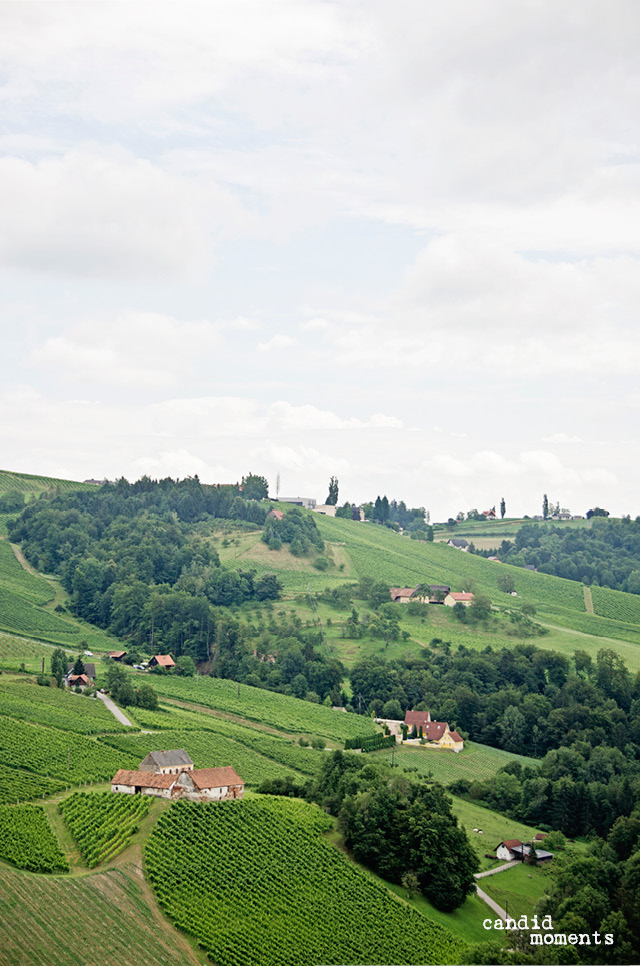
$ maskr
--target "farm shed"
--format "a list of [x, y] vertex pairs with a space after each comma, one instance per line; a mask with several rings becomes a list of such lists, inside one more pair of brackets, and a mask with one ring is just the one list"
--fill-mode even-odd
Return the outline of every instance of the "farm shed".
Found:
[[170, 655], [154, 655], [149, 662], [149, 667], [164, 667], [168, 669], [175, 667], [175, 663]]
[[397, 602], [408, 603], [415, 593], [417, 588], [392, 588], [390, 590], [391, 601]]
[[447, 543], [447, 545], [463, 551], [468, 552], [469, 544], [467, 540], [463, 538], [451, 538]]
[[469, 592], [449, 592], [443, 600], [444, 605], [452, 607], [459, 603], [466, 607], [470, 606], [474, 599], [474, 594]]
[[177, 780], [175, 775], [156, 774], [151, 772], [126, 770], [120, 769], [111, 781], [111, 791], [126, 794], [137, 794], [152, 795], [157, 797], [172, 798], [172, 790]]

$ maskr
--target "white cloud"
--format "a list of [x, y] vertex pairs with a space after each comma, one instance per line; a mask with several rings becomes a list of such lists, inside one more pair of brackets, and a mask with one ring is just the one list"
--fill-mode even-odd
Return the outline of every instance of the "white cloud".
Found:
[[568, 443], [582, 443], [582, 438], [575, 435], [570, 435], [564, 432], [556, 432], [556, 433], [543, 437], [543, 441], [549, 443], [561, 444]]
[[94, 144], [71, 150], [62, 156], [46, 157], [34, 163], [12, 156], [0, 157], [0, 205], [3, 215], [0, 237], [0, 263], [34, 271], [92, 278], [142, 279], [199, 272], [210, 263], [212, 239], [221, 232], [231, 238], [246, 217], [230, 194], [211, 183], [206, 185], [166, 171], [144, 158], [135, 157], [120, 148]]
[[404, 424], [398, 418], [378, 413], [371, 416], [367, 421], [354, 417], [342, 417], [333, 412], [319, 409], [311, 405], [295, 406], [285, 401], [279, 401], [270, 405], [268, 409], [268, 418], [275, 424], [275, 428], [287, 433], [303, 431], [308, 432], [330, 430], [401, 428]]
[[259, 351], [264, 352], [278, 351], [289, 348], [296, 344], [296, 340], [293, 338], [284, 334], [276, 334], [269, 340], [258, 345]]
[[50, 370], [66, 380], [71, 376], [80, 381], [113, 386], [148, 387], [161, 387], [175, 384], [188, 368], [217, 348], [220, 342], [217, 327], [207, 322], [183, 322], [159, 313], [145, 313], [129, 310], [114, 319], [96, 319], [90, 323], [78, 324], [61, 335], [48, 338], [32, 352], [32, 361], [44, 370]]

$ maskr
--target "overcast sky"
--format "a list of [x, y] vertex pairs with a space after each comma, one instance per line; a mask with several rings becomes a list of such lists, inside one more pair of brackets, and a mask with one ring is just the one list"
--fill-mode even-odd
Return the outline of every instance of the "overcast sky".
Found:
[[3, 374], [0, 390], [1, 469], [81, 479], [198, 474], [203, 482], [233, 482], [249, 471], [281, 478], [281, 494], [326, 498], [330, 475], [340, 478], [340, 501], [362, 502], [383, 493], [429, 509], [433, 520], [506, 502], [508, 515], [541, 513], [542, 493], [578, 514], [599, 503], [615, 514], [640, 514], [638, 426], [640, 411], [640, 132], [640, 4], [635, 0], [379, 0], [210, 0], [206, 3], [0, 2], [0, 298]]

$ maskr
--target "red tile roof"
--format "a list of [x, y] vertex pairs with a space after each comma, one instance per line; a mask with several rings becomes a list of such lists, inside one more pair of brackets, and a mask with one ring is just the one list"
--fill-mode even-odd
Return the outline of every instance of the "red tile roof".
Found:
[[203, 769], [198, 769], [185, 773], [191, 778], [198, 789], [219, 787], [233, 785], [244, 785], [244, 782], [231, 766], [225, 766], [223, 767]]
[[502, 845], [511, 850], [518, 847], [522, 846], [522, 841], [515, 839], [513, 840], [504, 840], [498, 844], [497, 848]]
[[89, 679], [86, 674], [82, 674], [78, 675], [71, 675], [69, 678], [69, 685], [78, 685], [82, 684], [85, 685], [89, 685], [90, 683]]
[[539, 841], [544, 839], [546, 838], [548, 833], [542, 832], [540, 832], [535, 835], [534, 839]]
[[110, 784], [116, 784], [134, 786], [162, 788], [171, 788], [177, 779], [178, 775], [151, 773], [153, 772], [126, 770], [121, 769], [116, 774]]
[[470, 592], [450, 592], [450, 596], [455, 600], [459, 602], [468, 601], [472, 601], [474, 598], [474, 594]]
[[457, 731], [451, 731], [450, 734], [451, 738], [456, 742], [464, 740], [462, 738]]
[[433, 721], [428, 724], [424, 730], [424, 737], [429, 741], [439, 741], [447, 730], [449, 725], [445, 722], [437, 722]]
[[405, 714], [405, 723], [410, 727], [416, 726], [417, 727], [423, 726], [424, 727], [430, 722], [430, 714], [426, 711], [411, 711], [407, 710]]
[[150, 664], [155, 661], [157, 665], [167, 667], [174, 667], [175, 663], [170, 655], [156, 655], [151, 659]]
[[276, 509], [272, 509], [266, 516], [274, 518], [280, 521], [284, 518], [284, 512]]

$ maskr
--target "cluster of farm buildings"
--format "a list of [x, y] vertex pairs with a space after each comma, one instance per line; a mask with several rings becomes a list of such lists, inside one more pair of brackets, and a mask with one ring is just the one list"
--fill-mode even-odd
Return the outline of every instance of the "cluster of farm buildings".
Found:
[[174, 800], [180, 798], [196, 801], [216, 801], [242, 799], [244, 792], [244, 782], [231, 766], [195, 770], [193, 761], [184, 749], [150, 752], [140, 763], [138, 770], [120, 769], [111, 780], [111, 790], [116, 793], [149, 795]]
[[389, 589], [392, 602], [407, 603], [414, 601], [421, 603], [440, 604], [452, 607], [459, 603], [466, 607], [470, 605], [474, 599], [473, 593], [467, 592], [452, 592], [449, 585], [437, 585], [433, 584], [420, 589], [420, 585], [412, 588], [403, 588], [393, 587]]
[[381, 723], [386, 724], [390, 733], [396, 735], [396, 741], [401, 741], [409, 745], [417, 744], [427, 748], [437, 748], [457, 752], [463, 751], [464, 741], [458, 732], [450, 728], [447, 722], [432, 721], [429, 711], [418, 711], [408, 710], [405, 714], [404, 723], [394, 719], [375, 719]]

